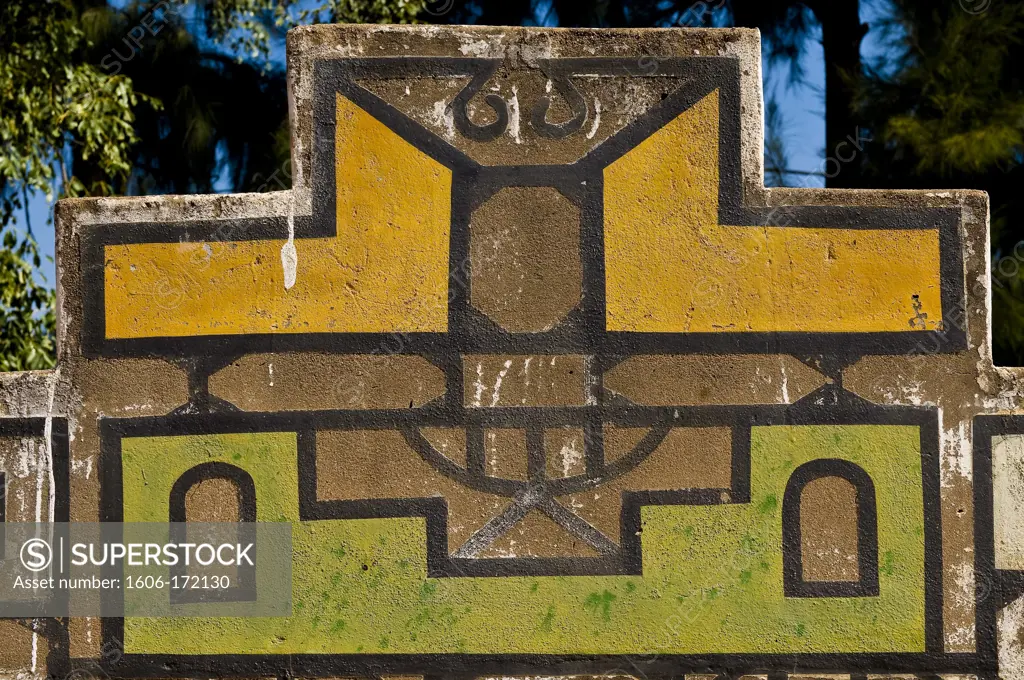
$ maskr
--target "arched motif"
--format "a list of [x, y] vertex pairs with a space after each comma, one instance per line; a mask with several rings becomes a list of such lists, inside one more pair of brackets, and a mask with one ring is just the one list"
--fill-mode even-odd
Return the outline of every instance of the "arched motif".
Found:
[[[790, 476], [784, 495], [782, 512], [784, 592], [787, 597], [865, 597], [879, 595], [878, 570], [877, 515], [874, 485], [869, 475], [859, 465], [840, 459], [819, 459], [801, 465]], [[801, 531], [801, 508], [803, 491], [810, 482], [827, 477], [837, 477], [848, 481], [856, 491], [856, 514], [858, 581], [805, 581], [803, 565], [803, 539]]]
[[[238, 530], [230, 537], [232, 542], [254, 544], [248, 555], [256, 559], [256, 532], [254, 524], [256, 520], [256, 496], [254, 480], [248, 472], [236, 466], [222, 462], [210, 462], [194, 466], [179, 476], [172, 487], [169, 499], [169, 517], [172, 541], [183, 542], [188, 540], [187, 529], [186, 501], [189, 490], [207, 480], [223, 479], [232, 482], [237, 490]], [[252, 601], [256, 599], [254, 566], [245, 565], [235, 567], [230, 588], [223, 589], [170, 588], [171, 604], [205, 602], [229, 602]], [[189, 577], [189, 568], [180, 563], [171, 568], [171, 575], [180, 579]], [[223, 538], [218, 531], [212, 531], [208, 537]]]
[[201, 482], [213, 479], [225, 479], [234, 483], [238, 494], [239, 522], [256, 522], [256, 498], [254, 481], [249, 473], [236, 466], [221, 462], [210, 462], [194, 466], [182, 474], [175, 482], [170, 492], [169, 505], [169, 522], [186, 522], [186, 498], [188, 491]]

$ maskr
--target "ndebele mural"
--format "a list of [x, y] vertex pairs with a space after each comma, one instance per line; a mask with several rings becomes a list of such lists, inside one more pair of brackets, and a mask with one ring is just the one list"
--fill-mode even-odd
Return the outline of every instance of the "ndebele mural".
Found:
[[293, 536], [290, 617], [71, 618], [9, 622], [8, 668], [127, 677], [618, 675], [657, 679], [692, 674], [937, 674], [1016, 677], [1024, 666], [1024, 529], [1024, 415], [1020, 373], [992, 367], [989, 346], [986, 195], [980, 193], [764, 189], [762, 178], [762, 101], [758, 34], [742, 30], [607, 31], [476, 28], [320, 26], [293, 30], [288, 48], [292, 133], [292, 190], [259, 194], [65, 201], [59, 207], [60, 361], [54, 372], [3, 378], [8, 417], [0, 420], [8, 521], [20, 514], [85, 522], [288, 522]]

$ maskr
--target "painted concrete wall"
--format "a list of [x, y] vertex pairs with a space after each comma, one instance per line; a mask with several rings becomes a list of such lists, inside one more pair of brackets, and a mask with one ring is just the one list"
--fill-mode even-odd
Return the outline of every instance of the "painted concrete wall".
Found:
[[1019, 371], [993, 368], [989, 346], [988, 203], [983, 192], [764, 189], [759, 35], [748, 30], [603, 30], [318, 26], [292, 30], [288, 44], [293, 190], [260, 194], [73, 200], [58, 204], [59, 362], [55, 371], [0, 376], [0, 461], [7, 485], [6, 520], [167, 521], [174, 483], [207, 462], [229, 465], [240, 476], [203, 475], [184, 496], [188, 520], [244, 520], [236, 478], [251, 479], [257, 520], [291, 522], [295, 546], [291, 618], [147, 618], [8, 621], [0, 665], [12, 674], [118, 677], [589, 676], [870, 676], [1019, 677], [1024, 671], [1024, 534], [1024, 422]]

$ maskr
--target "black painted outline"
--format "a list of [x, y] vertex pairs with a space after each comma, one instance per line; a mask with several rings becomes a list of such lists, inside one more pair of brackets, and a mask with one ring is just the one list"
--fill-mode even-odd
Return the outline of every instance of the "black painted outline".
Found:
[[[949, 322], [964, 318], [963, 265], [959, 239], [960, 210], [798, 206], [782, 208], [746, 208], [742, 200], [739, 124], [739, 63], [732, 58], [659, 59], [657, 73], [685, 76], [688, 82], [640, 119], [576, 163], [563, 166], [481, 167], [358, 85], [358, 78], [411, 76], [479, 75], [491, 62], [471, 59], [395, 58], [327, 61], [314, 64], [313, 216], [297, 216], [294, 221], [296, 239], [334, 234], [333, 97], [340, 91], [408, 141], [453, 171], [450, 267], [453, 279], [465, 273], [469, 213], [504, 186], [553, 186], [580, 209], [584, 291], [580, 306], [550, 333], [506, 334], [468, 305], [468, 278], [452, 292], [448, 333], [259, 335], [106, 340], [104, 327], [103, 246], [118, 243], [239, 240], [287, 237], [287, 218], [113, 225], [87, 230], [81, 246], [86, 318], [81, 342], [86, 356], [225, 356], [268, 351], [364, 352], [387, 348], [393, 353], [420, 354], [445, 370], [448, 390], [443, 399], [415, 412], [330, 412], [275, 414], [201, 413], [219, 406], [210, 400], [206, 380], [213, 367], [197, 367], [190, 379], [190, 402], [161, 427], [188, 433], [247, 424], [248, 431], [285, 428], [298, 433], [300, 457], [308, 455], [319, 427], [416, 427], [433, 423], [482, 426], [488, 422], [557, 421], [568, 416], [584, 427], [607, 422], [669, 424], [728, 422], [733, 428], [733, 447], [749, 447], [749, 426], [779, 423], [905, 423], [920, 424], [925, 493], [926, 651], [914, 654], [839, 654], [632, 656], [498, 655], [303, 655], [288, 657], [231, 656], [130, 656], [108, 665], [111, 675], [169, 676], [242, 673], [328, 675], [412, 672], [451, 675], [453, 668], [470, 669], [473, 674], [584, 673], [621, 669], [624, 661], [641, 673], [705, 672], [716, 668], [730, 677], [767, 668], [880, 672], [904, 670], [978, 671], [994, 663], [978, 654], [945, 654], [942, 641], [941, 516], [938, 501], [938, 428], [933, 410], [841, 403], [838, 390], [820, 392], [838, 408], [816, 408], [809, 397], [798, 406], [646, 408], [604, 399], [600, 375], [625, 355], [665, 353], [789, 353], [801, 356], [823, 355], [842, 365], [865, 353], [954, 352], [966, 347], [966, 334], [959, 324], [938, 332], [860, 333], [655, 334], [607, 333], [604, 327], [604, 272], [602, 230], [602, 169], [715, 88], [720, 91], [720, 220], [721, 224], [850, 228], [939, 228], [943, 316]], [[494, 409], [484, 415], [463, 408], [461, 353], [583, 353], [593, 357], [598, 407], [581, 409]], [[101, 513], [107, 522], [121, 515], [111, 499], [120, 499], [120, 436], [158, 425], [161, 419], [102, 420]], [[379, 516], [425, 515], [429, 527], [437, 505], [382, 501], [377, 505], [322, 508], [314, 496], [302, 492], [300, 480], [300, 512]], [[578, 69], [638, 77], [636, 59], [566, 59], [553, 62], [569, 76]], [[733, 494], [749, 488], [749, 457], [746, 470], [734, 465]], [[122, 640], [123, 620], [103, 620], [106, 641]], [[636, 511], [645, 502], [694, 502], [700, 498], [638, 498]], [[499, 576], [505, 565], [472, 566]], [[635, 532], [632, 546], [624, 539], [622, 553], [639, 552]], [[571, 564], [551, 564], [546, 567], [564, 574]], [[447, 565], [435, 560], [442, 575]]]
[[[84, 290], [83, 352], [88, 356], [152, 356], [173, 357], [282, 351], [367, 352], [400, 339], [396, 353], [455, 355], [459, 353], [582, 353], [602, 355], [658, 353], [770, 353], [847, 355], [955, 352], [966, 348], [963, 267], [959, 232], [960, 210], [952, 208], [889, 208], [842, 206], [747, 207], [743, 204], [740, 147], [739, 61], [723, 57], [672, 58], [658, 61], [657, 74], [683, 77], [685, 84], [626, 128], [606, 140], [576, 163], [558, 166], [481, 166], [358, 84], [367, 78], [474, 76], [474, 83], [497, 69], [495, 61], [483, 59], [386, 57], [321, 61], [314, 63], [312, 200], [314, 215], [294, 217], [296, 239], [335, 235], [334, 119], [336, 93], [341, 93], [422, 152], [452, 171], [452, 215], [449, 269], [453, 278], [468, 272], [468, 222], [471, 211], [499, 189], [509, 186], [548, 186], [556, 188], [580, 209], [584, 291], [579, 307], [548, 333], [508, 334], [469, 306], [468, 277], [450, 289], [448, 333], [265, 334], [119, 339], [105, 338], [104, 246], [114, 244], [268, 239], [288, 237], [287, 217], [109, 225], [91, 229], [84, 233], [81, 253]], [[938, 228], [944, 330], [867, 333], [657, 333], [607, 332], [605, 328], [603, 229], [603, 169], [716, 88], [720, 93], [720, 155], [719, 222], [724, 225], [909, 229]], [[643, 77], [636, 60], [611, 58], [554, 59], [544, 65], [562, 79], [580, 72]], [[477, 94], [469, 85], [459, 96]]]
[[[255, 530], [257, 503], [255, 484], [251, 475], [237, 466], [222, 462], [214, 461], [199, 464], [182, 473], [174, 483], [169, 495], [169, 521], [171, 525], [171, 540], [175, 543], [187, 542], [186, 527], [186, 495], [199, 482], [216, 479], [224, 479], [233, 482], [236, 488], [239, 514], [238, 543], [252, 543], [251, 556], [255, 557], [258, 549]], [[227, 588], [215, 589], [183, 588], [170, 588], [170, 604], [217, 602], [253, 602], [257, 600], [256, 579], [256, 567], [252, 565], [241, 565], [237, 567], [238, 581]], [[184, 563], [179, 562], [170, 568], [170, 575], [180, 581], [190, 575]]]
[[189, 490], [198, 483], [216, 479], [228, 480], [236, 484], [240, 522], [256, 522], [256, 496], [254, 480], [248, 472], [234, 465], [216, 461], [198, 464], [180, 475], [172, 487], [169, 498], [169, 523], [184, 523], [188, 521], [186, 515], [186, 497]]
[[[859, 466], [843, 459], [818, 459], [801, 465], [791, 474], [785, 490], [782, 509], [784, 593], [788, 597], [866, 597], [879, 595], [877, 510], [874, 485], [869, 475]], [[801, 519], [803, 490], [809, 482], [828, 477], [839, 477], [851, 483], [856, 491], [857, 541], [859, 580], [847, 582], [806, 581], [803, 576]]]
[[[0, 438], [34, 438], [43, 439], [46, 435], [46, 423], [50, 421], [50, 447], [54, 489], [54, 523], [66, 525], [70, 520], [70, 460], [68, 426], [67, 419], [62, 417], [22, 417], [10, 418], [2, 417], [0, 421]], [[14, 601], [0, 601], [0, 619], [9, 618], [18, 618], [25, 615], [24, 602]], [[61, 608], [67, 610], [69, 598], [69, 589], [55, 588], [52, 593], [48, 606]], [[56, 580], [68, 576], [68, 570], [62, 571], [56, 561], [51, 566], [51, 574]], [[66, 541], [66, 531], [59, 526], [54, 528], [54, 536], [58, 541], [62, 536]], [[6, 530], [1, 523], [0, 528], [4, 529], [0, 536], [0, 540], [6, 541]], [[0, 543], [0, 551], [6, 547]], [[6, 557], [0, 553], [0, 559]]]
[[[465, 669], [466, 674], [589, 674], [622, 670], [624, 663], [645, 674], [717, 671], [733, 676], [764, 669], [888, 672], [897, 671], [980, 672], [995, 663], [979, 654], [945, 653], [942, 620], [942, 562], [937, 411], [922, 407], [877, 406], [857, 399], [837, 408], [817, 406], [815, 393], [793, 405], [666, 408], [606, 405], [603, 420], [612, 424], [702, 426], [728, 422], [748, 434], [738, 445], [749, 453], [749, 433], [752, 426], [808, 424], [868, 424], [917, 425], [920, 429], [925, 537], [925, 651], [916, 653], [732, 654], [684, 655], [469, 655], [452, 654], [404, 655], [294, 655], [283, 657], [252, 655], [128, 655], [104, 668], [113, 677], [158, 677], [258, 673], [266, 675], [293, 673], [314, 676], [417, 673], [450, 675], [452, 668]], [[420, 426], [448, 422], [444, 413], [411, 411], [333, 411], [241, 414], [225, 413], [101, 420], [101, 512], [104, 522], [121, 521], [121, 441], [124, 437], [239, 432], [297, 432], [299, 462], [299, 510], [301, 519], [425, 516], [428, 524], [428, 570], [433, 576], [546, 574], [578, 573], [577, 561], [601, 562], [605, 557], [557, 561], [537, 570], [509, 570], [510, 560], [486, 574], [466, 572], [455, 559], [449, 560], [452, 571], [436, 570], [448, 556], [438, 554], [436, 541], [430, 542], [431, 527], [444, 529], [443, 503], [414, 499], [352, 502], [341, 506], [315, 500], [315, 432], [320, 429], [392, 429], [415, 422]], [[123, 639], [123, 619], [110, 617], [103, 620], [104, 641], [111, 644]], [[672, 502], [703, 502], [700, 497], [664, 497], [660, 492], [636, 501], [637, 511], [642, 504]], [[734, 466], [734, 485], [749, 485], [749, 455], [746, 466]], [[639, 554], [639, 539], [623, 546], [623, 554]], [[623, 560], [620, 569], [640, 568], [639, 559]], [[627, 518], [624, 503], [624, 521], [638, 521], [639, 512]], [[979, 629], [979, 649], [983, 649], [984, 630]], [[637, 573], [590, 570], [582, 573]], [[471, 568], [487, 572], [487, 565]]]
[[509, 108], [504, 99], [494, 94], [487, 94], [484, 100], [494, 112], [497, 118], [492, 123], [481, 125], [475, 123], [469, 118], [468, 105], [471, 99], [476, 96], [501, 65], [502, 60], [487, 60], [483, 66], [453, 100], [452, 105], [454, 123], [461, 134], [470, 139], [480, 142], [492, 141], [505, 132], [509, 122]]
[[6, 559], [6, 516], [7, 494], [7, 481], [6, 472], [0, 472], [0, 560]]
[[573, 69], [571, 60], [553, 59], [542, 59], [537, 61], [539, 67], [568, 105], [572, 114], [571, 118], [560, 123], [551, 123], [546, 120], [551, 103], [551, 96], [542, 96], [531, 111], [530, 124], [540, 136], [555, 139], [561, 139], [579, 131], [588, 118], [588, 106], [582, 94], [571, 79]]
[[973, 459], [972, 482], [974, 498], [975, 624], [978, 654], [987, 661], [986, 668], [996, 673], [998, 656], [997, 641], [997, 614], [1002, 608], [1024, 594], [1024, 572], [997, 569], [995, 563], [992, 437], [999, 435], [1024, 435], [1024, 416], [978, 415], [973, 420]]

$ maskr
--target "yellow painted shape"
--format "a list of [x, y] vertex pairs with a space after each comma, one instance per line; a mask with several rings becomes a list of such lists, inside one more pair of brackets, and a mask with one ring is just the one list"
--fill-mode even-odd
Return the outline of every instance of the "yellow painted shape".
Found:
[[105, 247], [105, 294], [106, 338], [178, 337], [259, 333], [446, 332], [451, 191], [451, 171], [419, 151], [355, 104], [338, 95], [336, 115], [337, 237], [295, 240], [297, 267], [294, 286], [286, 289], [282, 256], [283, 240], [131, 244]]
[[718, 225], [719, 153], [718, 91], [714, 91], [604, 170], [604, 193], [607, 329], [611, 331], [659, 332], [873, 332], [942, 329], [939, 234], [937, 229], [886, 230], [830, 228], [730, 226]]

